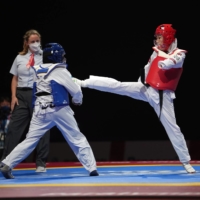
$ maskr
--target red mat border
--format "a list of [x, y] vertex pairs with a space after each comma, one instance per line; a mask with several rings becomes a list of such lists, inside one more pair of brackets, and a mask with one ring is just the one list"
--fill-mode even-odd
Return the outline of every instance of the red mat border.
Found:
[[[115, 166], [122, 165], [126, 166], [131, 165], [181, 165], [180, 161], [109, 161], [105, 162], [97, 162], [97, 167], [100, 166]], [[80, 162], [48, 162], [47, 164], [46, 162], [46, 167], [77, 167], [82, 166]], [[15, 169], [28, 168], [35, 168], [35, 163], [19, 163], [15, 168]], [[191, 164], [196, 165], [200, 165], [200, 161], [198, 160], [194, 160], [196, 161], [190, 161]]]

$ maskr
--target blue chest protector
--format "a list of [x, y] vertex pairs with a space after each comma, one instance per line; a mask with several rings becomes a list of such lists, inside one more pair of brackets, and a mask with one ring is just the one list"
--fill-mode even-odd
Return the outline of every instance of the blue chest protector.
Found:
[[[51, 91], [50, 95], [54, 96], [53, 97], [52, 107], [53, 106], [64, 106], [69, 105], [69, 94], [65, 87], [56, 82], [57, 81], [51, 80], [50, 83]], [[42, 76], [43, 79], [47, 78], [48, 75], [55, 69], [59, 67], [60, 68], [66, 68], [66, 65], [60, 64], [54, 64], [47, 68], [42, 68], [42, 66], [34, 66], [33, 68], [35, 72], [37, 77]], [[33, 99], [32, 101], [34, 107], [35, 103], [37, 96], [37, 82], [34, 82], [33, 87]]]

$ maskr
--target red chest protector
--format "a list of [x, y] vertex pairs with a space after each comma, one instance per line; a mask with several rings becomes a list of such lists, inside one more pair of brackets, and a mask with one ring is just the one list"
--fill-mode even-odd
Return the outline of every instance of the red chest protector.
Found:
[[180, 68], [172, 68], [168, 70], [164, 70], [159, 68], [158, 66], [158, 62], [164, 60], [168, 58], [173, 58], [174, 54], [185, 51], [180, 49], [176, 49], [171, 55], [167, 54], [162, 51], [161, 51], [156, 48], [153, 49], [156, 51], [157, 51], [157, 57], [152, 61], [148, 74], [146, 78], [146, 83], [147, 83], [152, 87], [159, 90], [170, 90], [175, 91], [176, 89], [182, 73], [182, 67]]

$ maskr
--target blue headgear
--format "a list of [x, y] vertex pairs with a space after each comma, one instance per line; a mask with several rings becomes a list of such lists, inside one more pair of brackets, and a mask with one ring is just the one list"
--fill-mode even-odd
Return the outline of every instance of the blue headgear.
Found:
[[46, 44], [44, 49], [43, 50], [43, 63], [63, 63], [64, 61], [64, 55], [66, 54], [65, 51], [61, 45], [57, 43], [50, 43]]

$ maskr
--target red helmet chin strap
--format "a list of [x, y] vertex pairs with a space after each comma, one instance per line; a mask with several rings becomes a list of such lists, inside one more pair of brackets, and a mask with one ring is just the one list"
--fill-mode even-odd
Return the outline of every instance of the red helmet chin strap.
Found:
[[175, 36], [176, 30], [172, 28], [172, 24], [164, 24], [160, 25], [156, 28], [155, 35], [162, 35], [164, 40], [164, 41], [163, 45], [167, 48], [164, 50], [168, 50], [169, 46], [174, 42], [175, 38]]

